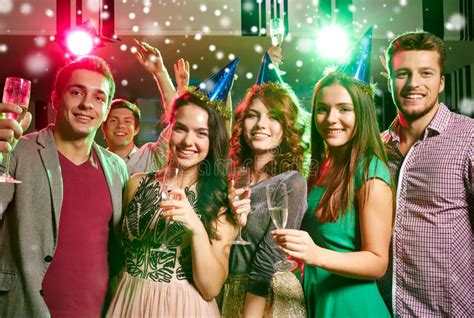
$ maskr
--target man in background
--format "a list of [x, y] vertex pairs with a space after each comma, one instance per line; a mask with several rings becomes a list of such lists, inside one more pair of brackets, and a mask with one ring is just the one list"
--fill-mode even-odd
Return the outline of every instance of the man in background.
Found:
[[134, 141], [134, 137], [140, 132], [140, 110], [138, 106], [124, 99], [114, 99], [111, 104], [109, 113], [106, 120], [102, 126], [102, 131], [108, 146], [108, 150], [118, 155], [127, 163], [131, 157], [138, 149]]

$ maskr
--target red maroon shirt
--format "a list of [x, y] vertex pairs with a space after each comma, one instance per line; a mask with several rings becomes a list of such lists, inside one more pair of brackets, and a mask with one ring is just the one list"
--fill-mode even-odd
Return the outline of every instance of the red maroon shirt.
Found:
[[44, 299], [53, 317], [100, 317], [108, 285], [109, 272], [107, 260], [108, 224], [112, 214], [112, 206], [110, 192], [101, 166], [94, 151], [92, 151], [91, 159], [80, 165], [76, 165], [58, 152], [63, 181], [63, 200], [59, 223], [59, 230], [56, 250], [54, 255], [45, 257], [45, 262], [49, 259], [51, 263], [43, 281], [43, 291]]

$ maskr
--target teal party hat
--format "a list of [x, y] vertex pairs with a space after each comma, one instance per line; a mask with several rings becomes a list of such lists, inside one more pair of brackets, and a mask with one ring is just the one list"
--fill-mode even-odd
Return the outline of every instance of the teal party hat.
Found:
[[265, 52], [255, 84], [257, 85], [261, 85], [265, 83], [278, 83], [283, 84], [284, 82], [281, 77], [278, 73], [278, 71], [275, 65], [273, 64], [269, 55], [267, 52]]
[[370, 71], [371, 61], [372, 39], [373, 29], [374, 28], [370, 27], [363, 36], [358, 42], [352, 49], [346, 60], [337, 67], [336, 71], [346, 74], [360, 82], [366, 85], [370, 85]]

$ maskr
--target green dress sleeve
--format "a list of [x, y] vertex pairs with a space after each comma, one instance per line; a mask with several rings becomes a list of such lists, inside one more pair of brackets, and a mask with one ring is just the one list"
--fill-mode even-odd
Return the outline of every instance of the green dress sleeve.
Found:
[[362, 186], [365, 181], [375, 178], [379, 179], [391, 186], [391, 179], [389, 170], [385, 163], [374, 155], [370, 160], [367, 176], [364, 176], [364, 172], [365, 160], [362, 160], [358, 165], [356, 169], [355, 178], [355, 189], [356, 191]]

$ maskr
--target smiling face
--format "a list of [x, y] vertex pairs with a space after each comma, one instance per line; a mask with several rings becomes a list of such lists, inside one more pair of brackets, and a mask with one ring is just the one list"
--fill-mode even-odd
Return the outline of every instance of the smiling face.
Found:
[[132, 111], [127, 108], [121, 107], [111, 109], [104, 126], [103, 130], [108, 146], [112, 148], [127, 146], [133, 144], [133, 138], [137, 135], [139, 131], [139, 127], [136, 126], [135, 118]]
[[208, 120], [209, 116], [206, 110], [194, 104], [186, 104], [176, 109], [175, 120], [173, 123], [169, 144], [171, 155], [171, 164], [185, 170], [192, 169], [197, 169], [200, 163], [207, 157], [209, 150], [209, 131]]
[[355, 131], [356, 121], [353, 102], [349, 92], [342, 86], [336, 83], [322, 88], [318, 94], [315, 103], [315, 125], [318, 133], [323, 138], [330, 150], [334, 150], [346, 146], [352, 139]]
[[247, 144], [254, 153], [257, 156], [270, 153], [275, 148], [280, 145], [283, 135], [283, 130], [282, 126], [275, 115], [266, 107], [261, 100], [257, 98], [253, 101], [248, 110], [243, 122], [243, 135]]
[[107, 116], [108, 106], [109, 81], [102, 75], [93, 71], [82, 69], [77, 69], [72, 72], [61, 95], [54, 91], [52, 96], [53, 106], [56, 111], [56, 131], [69, 139], [86, 138], [94, 138], [96, 132]]
[[438, 100], [438, 95], [444, 90], [444, 76], [442, 76], [439, 61], [439, 53], [435, 51], [419, 50], [411, 50], [407, 51], [399, 51], [393, 56], [390, 75], [390, 85], [394, 101], [398, 109], [409, 122], [425, 116], [434, 116], [437, 110]]

